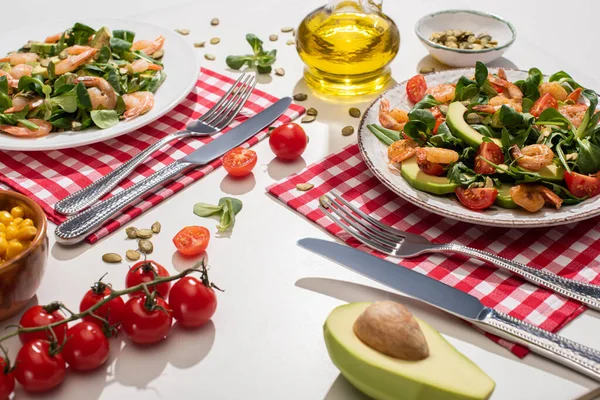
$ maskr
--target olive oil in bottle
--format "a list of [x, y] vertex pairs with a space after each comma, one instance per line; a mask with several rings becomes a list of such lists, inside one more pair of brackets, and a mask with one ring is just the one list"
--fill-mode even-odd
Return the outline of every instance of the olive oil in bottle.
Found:
[[326, 94], [350, 96], [371, 93], [382, 89], [390, 78], [390, 71], [388, 66], [398, 53], [400, 41], [399, 30], [392, 20], [381, 12], [381, 4], [375, 4], [373, 0], [330, 0], [330, 4], [314, 11], [303, 20], [298, 29], [296, 42], [299, 55], [306, 65], [304, 77], [308, 85]]

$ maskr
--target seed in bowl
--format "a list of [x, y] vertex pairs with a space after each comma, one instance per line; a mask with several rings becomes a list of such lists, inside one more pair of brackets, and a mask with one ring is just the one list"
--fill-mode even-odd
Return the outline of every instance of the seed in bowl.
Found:
[[492, 36], [486, 33], [482, 33], [476, 36], [473, 32], [462, 30], [445, 30], [447, 31], [436, 32], [431, 35], [429, 40], [434, 43], [450, 48], [473, 50], [479, 50], [487, 48], [493, 48], [497, 46], [498, 42], [492, 39]]
[[10, 210], [0, 210], [0, 265], [16, 256], [27, 249], [37, 234], [37, 229], [30, 218], [26, 218], [24, 209], [17, 205]]

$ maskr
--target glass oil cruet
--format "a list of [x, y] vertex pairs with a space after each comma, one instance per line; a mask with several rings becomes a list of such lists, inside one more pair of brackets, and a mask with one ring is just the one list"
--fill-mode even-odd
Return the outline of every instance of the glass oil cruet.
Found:
[[306, 67], [304, 77], [309, 86], [325, 94], [349, 96], [371, 93], [382, 89], [390, 78], [389, 65], [399, 51], [400, 35], [396, 24], [381, 11], [382, 0], [329, 0], [328, 4], [310, 13], [301, 23], [297, 32], [297, 50]]

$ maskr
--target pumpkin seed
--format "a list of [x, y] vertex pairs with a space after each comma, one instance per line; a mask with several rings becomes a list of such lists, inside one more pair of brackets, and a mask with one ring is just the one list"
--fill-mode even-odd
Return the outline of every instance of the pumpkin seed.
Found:
[[[444, 32], [435, 32], [430, 35], [430, 41], [444, 46], [450, 48], [457, 48], [471, 50], [479, 50], [485, 48], [495, 47], [498, 43], [496, 41], [492, 41], [492, 36], [486, 33], [482, 33], [476, 36], [473, 32], [460, 30], [448, 30]], [[492, 44], [492, 46], [488, 46], [488, 44]]]
[[276, 68], [275, 71], [276, 75], [280, 76], [284, 76], [285, 74], [285, 70], [282, 68]]
[[285, 33], [294, 31], [294, 28], [289, 26], [287, 26], [282, 28], [281, 27], [281, 32]]
[[139, 252], [131, 249], [126, 251], [126, 258], [131, 261], [135, 261], [139, 260], [141, 256]]
[[164, 55], [164, 49], [159, 49], [161, 50], [158, 50], [152, 54], [152, 57], [156, 59], [161, 59]]
[[324, 195], [323, 195], [319, 197], [319, 202], [321, 206], [327, 209], [330, 207], [330, 202], [328, 198]]
[[45, 58], [47, 59], [43, 59], [40, 61], [40, 65], [45, 68], [48, 67], [50, 63], [50, 59]]
[[269, 36], [269, 40], [274, 42], [275, 41], [279, 40], [278, 39], [278, 35], [274, 34], [273, 34]]
[[309, 108], [306, 112], [307, 115], [312, 116], [316, 116], [318, 115], [318, 111], [314, 108]]
[[441, 113], [445, 116], [447, 114], [449, 107], [447, 105], [443, 105], [443, 104], [439, 106], [438, 107]]
[[306, 115], [301, 119], [301, 123], [308, 123], [313, 122], [316, 118], [316, 116], [312, 115]]
[[215, 55], [207, 53], [207, 54], [204, 55], [205, 59], [212, 61], [216, 59]]
[[76, 131], [80, 131], [82, 127], [82, 124], [80, 122], [76, 121], [72, 121], [71, 124], [71, 130]]
[[152, 237], [153, 235], [153, 231], [150, 229], [140, 229], [138, 230], [137, 231], [137, 237], [141, 239], [148, 239]]
[[132, 226], [127, 228], [126, 228], [125, 232], [126, 232], [127, 237], [131, 239], [134, 239], [138, 237], [138, 229]]
[[350, 126], [345, 126], [342, 130], [342, 135], [345, 136], [349, 136], [353, 134], [354, 132], [354, 127]]
[[24, 49], [31, 49], [32, 43], [34, 43], [30, 40], [28, 40], [26, 44], [21, 47]]
[[115, 253], [107, 253], [102, 256], [102, 260], [107, 263], [119, 263], [122, 261], [122, 257], [119, 254]]
[[293, 45], [295, 44], [295, 40], [287, 40], [286, 43], [288, 45]]
[[359, 118], [361, 116], [361, 112], [360, 109], [353, 107], [349, 109], [349, 115], [355, 118]]
[[303, 93], [298, 93], [294, 95], [293, 98], [296, 101], [305, 101], [307, 98], [308, 97], [307, 94]]
[[220, 44], [220, 38], [218, 37], [214, 37], [210, 39], [210, 43], [214, 45], [218, 44], [219, 42]]
[[152, 253], [154, 248], [152, 242], [149, 240], [145, 239], [141, 239], [138, 243], [138, 247], [141, 252], [145, 254], [150, 254]]
[[301, 183], [296, 185], [296, 189], [302, 191], [307, 191], [313, 188], [314, 186], [313, 184], [309, 183]]
[[175, 29], [176, 32], [182, 35], [189, 35], [190, 31], [189, 29]]
[[210, 23], [211, 23], [212, 26], [216, 26], [219, 25], [220, 22], [218, 18], [213, 18]]
[[434, 72], [435, 70], [435, 68], [433, 67], [423, 67], [418, 71], [422, 74], [425, 74]]
[[153, 233], [160, 233], [161, 229], [161, 225], [160, 222], [156, 221], [156, 222], [152, 224], [151, 229]]
[[205, 47], [205, 43], [207, 42], [203, 41], [201, 42], [196, 42], [192, 45], [197, 48], [201, 48]]
[[468, 124], [478, 124], [482, 122], [484, 118], [478, 114], [476, 113], [470, 113], [466, 115], [465, 119]]
[[61, 60], [65, 60], [68, 56], [68, 54], [66, 50], [64, 50], [59, 53], [58, 58]]

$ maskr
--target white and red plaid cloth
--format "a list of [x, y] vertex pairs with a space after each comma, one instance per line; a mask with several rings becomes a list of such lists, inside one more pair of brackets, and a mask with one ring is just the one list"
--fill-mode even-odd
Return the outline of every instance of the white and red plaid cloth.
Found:
[[[222, 97], [234, 81], [227, 77], [203, 68], [195, 87], [185, 100], [170, 112], [156, 121], [134, 132], [96, 144], [68, 149], [43, 152], [0, 152], [0, 182], [5, 185], [26, 195], [41, 205], [50, 220], [56, 223], [64, 221], [65, 217], [55, 211], [54, 206], [58, 201], [88, 185], [111, 171], [166, 135], [184, 129], [186, 125], [203, 114]], [[157, 152], [123, 181], [108, 197], [119, 192], [216, 138], [244, 120], [268, 107], [279, 99], [259, 90], [254, 90], [239, 116], [224, 132], [207, 138], [191, 138], [173, 143]], [[192, 170], [148, 194], [110, 220], [100, 229], [86, 238], [91, 243], [112, 232], [147, 210], [221, 165], [221, 159], [217, 159], [208, 166]], [[289, 122], [305, 112], [303, 107], [294, 104], [277, 120], [276, 124]], [[267, 131], [263, 130], [243, 145], [248, 148], [267, 136]]]
[[[570, 278], [599, 284], [600, 230], [597, 218], [573, 224], [549, 228], [527, 229], [507, 229], [468, 224], [439, 216], [419, 208], [399, 197], [385, 187], [370, 171], [362, 159], [357, 145], [353, 145], [267, 188], [269, 193], [352, 246], [382, 257], [357, 241], [338, 227], [318, 209], [320, 196], [333, 190], [341, 193], [344, 198], [384, 223], [406, 231], [422, 235], [433, 241], [441, 243], [453, 242], [498, 254], [503, 257]], [[447, 256], [436, 254], [401, 260], [401, 264], [479, 298], [483, 304], [550, 331], [555, 332], [586, 309], [580, 304], [528, 283], [522, 279], [476, 260], [457, 256]], [[529, 351], [516, 344], [488, 335], [518, 356], [524, 357]], [[314, 183], [314, 188], [306, 192], [296, 190], [296, 184], [306, 182]], [[395, 258], [387, 257], [389, 261], [398, 262]]]

